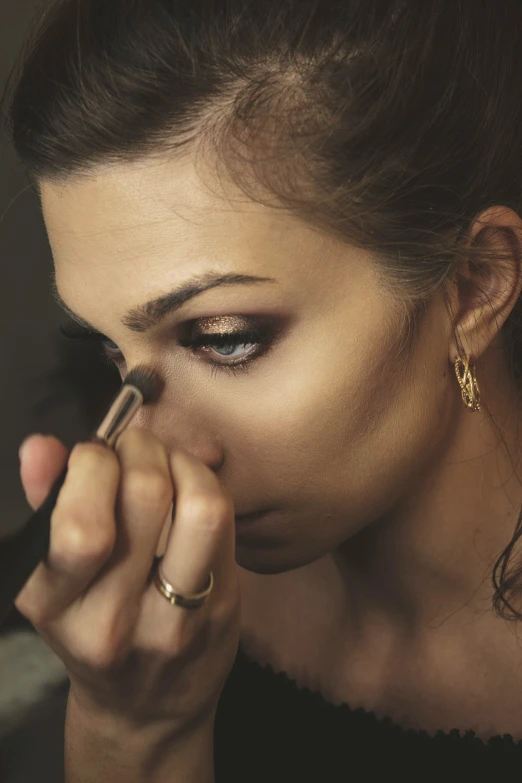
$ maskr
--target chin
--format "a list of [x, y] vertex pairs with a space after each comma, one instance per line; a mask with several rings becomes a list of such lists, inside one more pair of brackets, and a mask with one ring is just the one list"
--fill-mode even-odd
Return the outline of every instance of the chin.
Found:
[[263, 546], [263, 542], [239, 543], [236, 539], [236, 550], [235, 555], [236, 563], [242, 568], [253, 573], [267, 575], [284, 573], [307, 565], [322, 556], [304, 558], [297, 553], [292, 553], [285, 545], [276, 546]]

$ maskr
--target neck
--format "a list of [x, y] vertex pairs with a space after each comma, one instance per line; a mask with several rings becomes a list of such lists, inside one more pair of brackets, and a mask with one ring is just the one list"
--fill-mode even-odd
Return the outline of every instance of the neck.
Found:
[[[493, 565], [510, 541], [522, 506], [522, 486], [516, 475], [518, 451], [516, 441], [518, 411], [515, 392], [505, 383], [504, 390], [488, 400], [488, 407], [509, 449], [508, 453], [484, 410], [471, 414], [459, 399], [460, 409], [456, 412], [454, 434], [444, 452], [416, 484], [415, 491], [404, 498], [385, 516], [348, 541], [330, 556], [345, 593], [349, 609], [351, 640], [373, 629], [388, 628], [392, 635], [420, 633], [426, 628], [439, 626], [451, 618], [451, 623], [464, 624], [479, 613], [492, 612], [493, 585], [491, 579]], [[500, 390], [502, 384], [491, 384]]]

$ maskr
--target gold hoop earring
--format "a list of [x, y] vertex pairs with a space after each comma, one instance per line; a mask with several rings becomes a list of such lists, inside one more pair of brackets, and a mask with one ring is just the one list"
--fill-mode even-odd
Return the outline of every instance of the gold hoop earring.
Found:
[[463, 359], [458, 355], [454, 363], [456, 376], [461, 389], [462, 398], [464, 403], [469, 410], [473, 412], [477, 411], [481, 411], [481, 403], [480, 392], [473, 366], [470, 370], [471, 358], [466, 357]]

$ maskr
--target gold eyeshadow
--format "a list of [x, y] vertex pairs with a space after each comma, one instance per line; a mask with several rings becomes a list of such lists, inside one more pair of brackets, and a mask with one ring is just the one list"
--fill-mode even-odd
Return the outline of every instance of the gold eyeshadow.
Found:
[[198, 333], [203, 334], [207, 333], [212, 334], [218, 332], [224, 334], [231, 333], [236, 333], [243, 330], [248, 330], [252, 328], [252, 318], [248, 319], [244, 317], [236, 316], [213, 316], [211, 317], [198, 318], [194, 325], [197, 329]]

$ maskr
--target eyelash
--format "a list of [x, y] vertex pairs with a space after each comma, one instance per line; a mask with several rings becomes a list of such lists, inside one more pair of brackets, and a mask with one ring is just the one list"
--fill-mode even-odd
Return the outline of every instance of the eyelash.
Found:
[[[189, 349], [191, 353], [197, 356], [199, 348], [206, 347], [238, 346], [243, 344], [252, 343], [259, 347], [251, 350], [246, 354], [249, 358], [231, 363], [210, 360], [212, 375], [221, 370], [227, 371], [235, 375], [239, 372], [248, 372], [253, 361], [268, 352], [273, 345], [275, 337], [267, 331], [243, 330], [235, 332], [225, 333], [202, 334], [191, 339], [183, 339], [179, 341], [179, 345]], [[113, 357], [120, 351], [111, 351], [103, 343], [107, 339], [103, 334], [89, 330], [78, 324], [72, 322], [59, 327], [60, 333], [67, 339], [86, 341], [90, 340], [99, 346], [101, 356], [107, 364], [116, 366], [120, 363]]]

